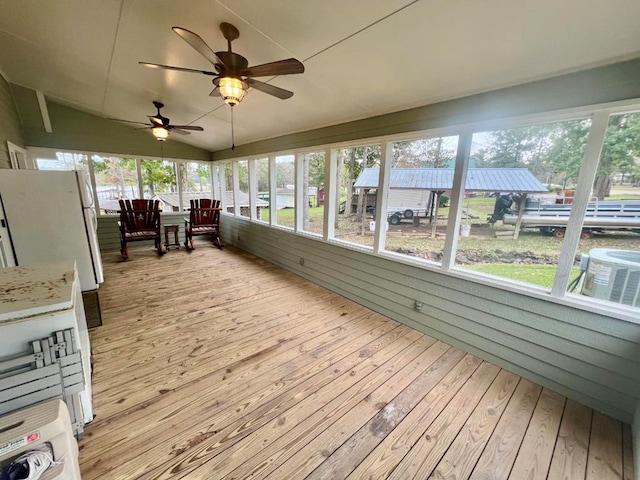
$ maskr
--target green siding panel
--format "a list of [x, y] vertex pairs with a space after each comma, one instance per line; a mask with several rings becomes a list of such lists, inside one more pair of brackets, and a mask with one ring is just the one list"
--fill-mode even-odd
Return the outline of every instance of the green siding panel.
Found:
[[11, 163], [8, 150], [7, 141], [21, 147], [25, 145], [23, 138], [21, 124], [16, 107], [11, 87], [0, 74], [0, 168], [11, 168]]

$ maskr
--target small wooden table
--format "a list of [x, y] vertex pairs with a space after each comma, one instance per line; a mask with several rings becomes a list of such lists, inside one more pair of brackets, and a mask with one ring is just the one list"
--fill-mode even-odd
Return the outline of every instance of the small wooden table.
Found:
[[[172, 246], [178, 249], [180, 248], [179, 237], [179, 225], [164, 225], [165, 243], [165, 247], [169, 250]], [[170, 233], [173, 233], [173, 243], [169, 243]]]

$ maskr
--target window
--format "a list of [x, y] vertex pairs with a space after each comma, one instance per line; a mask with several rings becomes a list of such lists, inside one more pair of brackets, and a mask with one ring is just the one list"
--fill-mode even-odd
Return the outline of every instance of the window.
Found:
[[257, 197], [255, 200], [255, 204], [257, 209], [257, 220], [267, 222], [269, 221], [269, 204], [270, 200], [269, 195], [269, 158], [254, 159], [255, 164]]
[[237, 162], [238, 164], [239, 190], [239, 199], [240, 215], [244, 217], [250, 217], [250, 207], [251, 209], [249, 198], [249, 185], [248, 162], [247, 160], [242, 160]]
[[282, 226], [293, 229], [295, 221], [295, 159], [295, 155], [283, 155], [275, 157], [276, 173], [275, 178], [276, 180], [275, 197], [276, 207], [276, 217], [273, 223]]
[[571, 292], [618, 304], [640, 307], [640, 207], [640, 112], [610, 116], [598, 165], [590, 192], [591, 197], [584, 219], [581, 237], [575, 257], [585, 256], [582, 266], [587, 268], [581, 270], [577, 260], [569, 287]]
[[[37, 155], [35, 159], [38, 170], [79, 170], [84, 171], [88, 176], [89, 168], [89, 163], [87, 155], [82, 153], [62, 152], [55, 152], [43, 149], [31, 149], [30, 151], [31, 155]], [[54, 154], [56, 158], [51, 158]]]
[[323, 235], [324, 213], [324, 186], [325, 164], [325, 152], [314, 152], [301, 154], [300, 165], [302, 172], [302, 197], [303, 205], [301, 205], [302, 211], [302, 231], [318, 235]]
[[[373, 234], [370, 228], [376, 206], [378, 183], [378, 178], [375, 173], [380, 168], [381, 149], [380, 145], [367, 145], [336, 150], [333, 156], [335, 163], [335, 175], [333, 179], [336, 189], [335, 204], [328, 207], [336, 210], [334, 230], [334, 238], [352, 243], [368, 246], [373, 246]], [[362, 182], [356, 185], [356, 181], [362, 177]]]
[[179, 162], [177, 165], [180, 173], [182, 201], [183, 209], [189, 208], [191, 200], [201, 198], [212, 198], [212, 193], [211, 172], [209, 163], [199, 162]]
[[388, 224], [385, 242], [385, 250], [440, 263], [445, 242], [448, 219], [449, 206], [458, 140], [458, 136], [450, 136], [397, 142], [393, 143], [386, 217]]
[[140, 165], [144, 199], [145, 198], [160, 200], [161, 208], [163, 212], [180, 211], [180, 203], [177, 188], [177, 170], [176, 163], [167, 161], [147, 159], [140, 159]]
[[223, 167], [224, 171], [224, 191], [221, 193], [225, 196], [226, 202], [226, 211], [229, 213], [234, 214], [236, 210], [235, 209], [233, 194], [234, 189], [233, 182], [233, 167], [232, 163], [225, 163]]
[[590, 126], [590, 120], [579, 120], [475, 133], [473, 137], [466, 181], [456, 260], [458, 267], [550, 288], [553, 284], [566, 226], [572, 207], [572, 200]]
[[93, 155], [91, 159], [94, 171], [96, 187], [96, 198], [101, 214], [116, 214], [119, 209], [119, 199], [129, 199], [140, 198], [138, 183], [137, 169], [135, 160], [130, 158], [124, 159], [117, 157], [106, 157], [97, 155]]

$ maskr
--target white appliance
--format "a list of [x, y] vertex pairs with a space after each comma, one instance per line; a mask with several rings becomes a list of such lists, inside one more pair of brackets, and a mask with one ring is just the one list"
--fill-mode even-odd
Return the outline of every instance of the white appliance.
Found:
[[23, 267], [13, 267], [0, 269], [0, 342], [0, 357], [12, 356], [28, 351], [29, 342], [47, 337], [54, 332], [70, 328], [74, 329], [76, 347], [81, 351], [85, 389], [80, 395], [85, 424], [93, 419], [91, 375], [91, 359], [90, 342], [77, 271], [72, 260], [60, 262]]
[[596, 248], [590, 250], [588, 264], [581, 294], [632, 306], [640, 306], [640, 251], [610, 249], [606, 248]]
[[2, 169], [0, 173], [0, 206], [4, 212], [4, 225], [0, 225], [8, 234], [12, 251], [4, 254], [13, 255], [16, 265], [23, 266], [63, 260], [76, 260], [82, 291], [96, 290], [103, 281], [103, 269], [96, 231], [97, 221], [90, 187], [83, 173], [79, 171], [47, 171]]
[[81, 480], [81, 474], [78, 462], [78, 446], [72, 432], [69, 414], [65, 405], [61, 400], [53, 400], [39, 405], [12, 413], [0, 418], [0, 462], [7, 463], [27, 451], [35, 449], [45, 443], [49, 443], [53, 451], [55, 464], [49, 467], [40, 478], [44, 480]]

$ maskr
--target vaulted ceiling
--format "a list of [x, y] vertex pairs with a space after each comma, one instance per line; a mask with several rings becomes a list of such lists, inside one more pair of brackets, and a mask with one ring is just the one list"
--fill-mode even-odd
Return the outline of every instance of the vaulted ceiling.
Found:
[[305, 63], [305, 74], [259, 79], [295, 92], [293, 98], [283, 101], [252, 89], [234, 110], [236, 145], [290, 133], [383, 114], [640, 56], [640, 2], [636, 0], [412, 0], [68, 0], [62, 1], [0, 0], [0, 71], [11, 82], [43, 92], [47, 99], [104, 117], [144, 122], [154, 111], [152, 100], [165, 102], [164, 114], [177, 124], [201, 125], [205, 129], [178, 140], [213, 151], [231, 146], [230, 108], [218, 97], [210, 97], [212, 77], [191, 73], [145, 68], [137, 63], [143, 61], [213, 71], [212, 65], [170, 29], [174, 24], [198, 33], [216, 52], [227, 48], [218, 24], [225, 21], [237, 26], [241, 37], [232, 43], [234, 51], [246, 56], [251, 66], [292, 57]]

